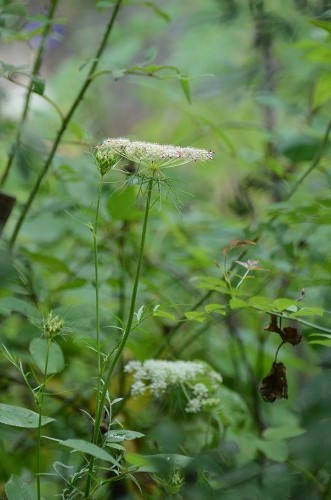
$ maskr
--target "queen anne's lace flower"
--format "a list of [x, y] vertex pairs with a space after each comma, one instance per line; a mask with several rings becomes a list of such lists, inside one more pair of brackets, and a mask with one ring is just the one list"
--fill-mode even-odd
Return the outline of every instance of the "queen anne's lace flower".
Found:
[[[211, 369], [205, 364], [200, 362], [180, 361], [148, 360], [143, 363], [136, 361], [131, 361], [125, 366], [124, 371], [133, 374], [133, 383], [131, 389], [131, 394], [135, 396], [143, 394], [148, 391], [158, 398], [170, 387], [178, 385], [180, 386], [185, 385], [188, 389], [184, 392], [193, 396], [188, 399], [188, 403], [185, 409], [188, 413], [196, 413], [205, 408], [215, 406], [219, 401], [210, 397], [210, 392], [216, 389], [218, 385], [222, 380], [222, 377]], [[198, 378], [208, 379], [210, 389], [203, 383], [197, 381]]]
[[172, 167], [192, 161], [208, 161], [213, 159], [213, 152], [203, 149], [188, 147], [182, 147], [171, 145], [164, 145], [139, 141], [133, 141], [123, 138], [110, 139], [105, 140], [97, 149], [96, 156], [98, 165], [108, 165], [110, 161], [114, 161], [114, 158], [122, 157], [132, 161], [137, 164], [138, 168], [142, 166], [146, 167], [147, 171], [144, 171], [144, 175], [149, 176], [156, 175], [161, 167]]

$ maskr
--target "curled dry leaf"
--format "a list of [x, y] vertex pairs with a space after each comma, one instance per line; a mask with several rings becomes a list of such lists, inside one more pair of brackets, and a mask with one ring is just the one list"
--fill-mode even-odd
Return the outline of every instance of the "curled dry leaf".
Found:
[[230, 248], [240, 247], [243, 246], [249, 245], [253, 245], [257, 244], [253, 241], [251, 240], [231, 240], [229, 246], [230, 244]]
[[284, 364], [280, 362], [278, 363], [274, 362], [270, 371], [268, 375], [263, 379], [259, 389], [260, 392], [264, 401], [272, 403], [277, 399], [288, 399], [288, 388], [286, 374], [286, 369]]
[[289, 343], [293, 345], [296, 345], [300, 343], [302, 339], [302, 332], [297, 329], [297, 328], [288, 326], [290, 327], [284, 327], [282, 331], [283, 332], [282, 337], [283, 341]]
[[279, 334], [284, 343], [289, 343], [292, 345], [296, 345], [300, 343], [302, 339], [302, 332], [297, 329], [297, 328], [289, 326], [282, 329], [280, 327], [278, 324], [278, 317], [273, 314], [270, 315], [271, 319], [270, 324], [263, 329], [266, 331], [271, 331]]

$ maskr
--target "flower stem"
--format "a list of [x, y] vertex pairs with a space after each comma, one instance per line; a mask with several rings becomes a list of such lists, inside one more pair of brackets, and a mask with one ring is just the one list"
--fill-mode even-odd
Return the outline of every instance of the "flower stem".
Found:
[[96, 332], [97, 366], [97, 401], [96, 406], [98, 410], [99, 404], [100, 391], [101, 383], [101, 357], [100, 334], [100, 315], [99, 292], [99, 282], [98, 259], [98, 243], [97, 239], [99, 216], [103, 177], [104, 176], [100, 175], [97, 198], [95, 218], [94, 226], [92, 231], [93, 237], [94, 270], [95, 272], [95, 296]]
[[15, 226], [11, 237], [9, 241], [9, 247], [12, 248], [16, 241], [20, 229], [39, 190], [40, 185], [48, 171], [63, 135], [73, 115], [78, 107], [93, 79], [93, 75], [97, 68], [101, 56], [105, 48], [116, 18], [123, 0], [117, 0], [110, 19], [105, 31], [103, 38], [97, 51], [92, 64], [84, 82], [75, 99], [68, 112], [65, 116], [60, 127], [48, 156], [31, 192], [27, 201], [24, 206]]
[[47, 342], [47, 348], [46, 352], [45, 365], [42, 383], [40, 387], [40, 398], [38, 402], [39, 410], [39, 414], [37, 434], [37, 499], [41, 500], [41, 483], [40, 479], [41, 465], [41, 453], [40, 455], [41, 447], [41, 434], [42, 418], [44, 398], [48, 367], [50, 347], [51, 343], [50, 337]]
[[[109, 384], [115, 368], [127, 342], [131, 329], [134, 316], [137, 294], [141, 272], [145, 241], [147, 230], [148, 221], [151, 203], [151, 198], [154, 181], [152, 177], [148, 182], [147, 193], [147, 197], [140, 243], [139, 253], [135, 277], [131, 297], [129, 314], [126, 326], [121, 340], [113, 357], [103, 384], [103, 388], [97, 410], [92, 441], [96, 445], [99, 437], [99, 431], [101, 423], [103, 407], [105, 402]], [[89, 467], [85, 491], [85, 500], [89, 499], [94, 461], [94, 457], [90, 455], [89, 462]]]

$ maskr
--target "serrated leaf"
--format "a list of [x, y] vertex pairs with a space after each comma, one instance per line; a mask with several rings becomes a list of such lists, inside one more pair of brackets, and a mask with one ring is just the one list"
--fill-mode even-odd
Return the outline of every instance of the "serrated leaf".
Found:
[[83, 453], [94, 456], [96, 458], [109, 462], [119, 467], [120, 465], [114, 457], [113, 457], [102, 448], [94, 444], [84, 440], [76, 439], [71, 439], [63, 440], [51, 439], [57, 442], [61, 445]]
[[[0, 423], [16, 427], [29, 428], [38, 428], [39, 416], [36, 412], [22, 407], [4, 404], [0, 404]], [[41, 422], [42, 426], [47, 424], [55, 420], [55, 419], [48, 417], [43, 416]]]
[[19, 477], [13, 474], [8, 481], [5, 486], [5, 492], [8, 500], [34, 500], [35, 498], [34, 494], [30, 490], [28, 484]]
[[[43, 338], [35, 338], [30, 342], [29, 349], [31, 354], [36, 365], [42, 373], [44, 373], [45, 367], [45, 363], [48, 346], [48, 341]], [[47, 371], [47, 375], [51, 374], [58, 373], [63, 370], [65, 364], [63, 354], [61, 349], [59, 345], [54, 342], [51, 342], [49, 348], [48, 362]]]
[[144, 437], [144, 434], [143, 434], [139, 432], [127, 430], [109, 430], [106, 436], [107, 441], [116, 442], [122, 442], [122, 441], [138, 439]]

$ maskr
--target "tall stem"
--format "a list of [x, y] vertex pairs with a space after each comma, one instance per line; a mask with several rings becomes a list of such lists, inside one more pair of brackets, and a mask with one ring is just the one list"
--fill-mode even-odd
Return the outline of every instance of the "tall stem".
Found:
[[50, 152], [30, 194], [26, 203], [23, 207], [22, 211], [15, 226], [9, 242], [10, 249], [14, 246], [17, 236], [38, 191], [42, 181], [47, 173], [55, 155], [57, 148], [68, 125], [73, 115], [93, 80], [92, 76], [98, 66], [99, 60], [105, 48], [111, 31], [123, 0], [117, 0], [115, 5], [109, 22], [106, 28], [103, 38], [95, 56], [93, 59], [94, 61], [90, 68], [87, 76], [71, 107], [65, 116], [57, 134]]
[[18, 149], [20, 143], [24, 125], [28, 114], [31, 96], [33, 92], [34, 83], [33, 79], [39, 74], [40, 67], [41, 67], [46, 46], [46, 41], [52, 27], [52, 20], [57, 6], [58, 0], [52, 0], [50, 3], [49, 10], [47, 14], [47, 22], [43, 31], [39, 47], [32, 70], [31, 79], [26, 96], [21, 119], [17, 129], [15, 140], [11, 148], [4, 171], [0, 180], [0, 187], [2, 187], [5, 183]]
[[101, 356], [100, 333], [100, 316], [99, 293], [99, 283], [98, 260], [98, 243], [97, 239], [98, 231], [99, 214], [102, 189], [103, 176], [100, 175], [97, 198], [96, 208], [95, 219], [94, 227], [92, 232], [93, 236], [94, 269], [95, 273], [95, 288], [96, 328], [96, 332], [97, 366], [97, 398], [96, 407], [98, 410], [99, 404], [100, 391], [101, 383]]
[[[109, 384], [115, 368], [127, 342], [131, 329], [134, 316], [137, 294], [141, 272], [145, 241], [147, 230], [151, 202], [151, 198], [154, 180], [151, 178], [148, 183], [146, 204], [143, 225], [142, 229], [138, 259], [135, 277], [131, 297], [128, 320], [121, 340], [113, 357], [105, 379], [104, 381], [103, 388], [98, 407], [95, 421], [92, 442], [97, 445], [99, 435], [99, 431], [102, 418], [103, 407], [105, 402]], [[94, 457], [90, 456], [89, 461], [89, 468], [86, 485], [85, 494], [85, 500], [89, 498], [91, 486], [92, 474], [94, 463]]]
[[51, 344], [51, 339], [49, 338], [47, 342], [47, 346], [45, 364], [43, 379], [40, 389], [41, 394], [40, 399], [38, 402], [39, 408], [39, 414], [37, 434], [37, 500], [41, 500], [41, 483], [40, 479], [41, 465], [41, 458], [40, 454], [41, 448], [41, 434], [42, 418], [44, 398], [48, 367], [50, 346]]

